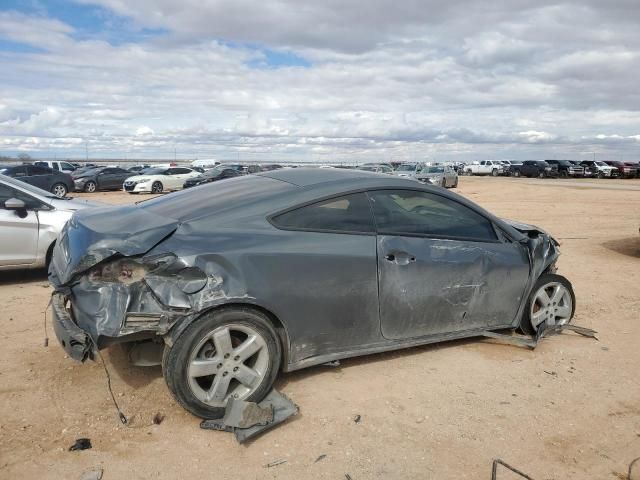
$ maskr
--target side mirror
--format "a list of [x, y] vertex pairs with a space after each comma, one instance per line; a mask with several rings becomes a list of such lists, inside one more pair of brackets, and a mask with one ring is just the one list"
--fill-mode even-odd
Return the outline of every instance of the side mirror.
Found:
[[21, 218], [25, 218], [28, 214], [26, 207], [25, 201], [15, 198], [8, 198], [4, 203], [4, 208], [8, 210], [12, 210], [16, 212], [17, 215]]
[[26, 209], [26, 205], [24, 201], [16, 198], [9, 198], [9, 199], [5, 201], [4, 206], [5, 204], [5, 209], [10, 210], [24, 210]]

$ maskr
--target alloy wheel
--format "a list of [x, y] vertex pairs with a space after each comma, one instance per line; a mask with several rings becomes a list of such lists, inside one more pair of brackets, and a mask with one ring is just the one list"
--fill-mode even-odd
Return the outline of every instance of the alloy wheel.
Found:
[[266, 340], [255, 330], [247, 325], [239, 324], [226, 324], [215, 329], [208, 334], [192, 349], [187, 369], [188, 383], [193, 394], [202, 402], [210, 406], [217, 407], [224, 406], [229, 398], [240, 399], [245, 399], [258, 389], [267, 373], [269, 365], [269, 354]]
[[556, 282], [552, 282], [541, 286], [535, 294], [531, 302], [530, 313], [531, 325], [536, 332], [544, 323], [548, 327], [567, 324], [571, 320], [573, 311], [572, 296], [568, 289], [560, 283]]
[[60, 198], [64, 198], [67, 193], [67, 188], [62, 184], [55, 184], [52, 190], [52, 193], [56, 196]]

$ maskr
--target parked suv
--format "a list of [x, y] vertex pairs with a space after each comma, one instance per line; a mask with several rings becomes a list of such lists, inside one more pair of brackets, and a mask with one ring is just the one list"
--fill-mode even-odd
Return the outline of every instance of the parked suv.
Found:
[[553, 167], [556, 166], [557, 168], [558, 176], [565, 178], [568, 177], [580, 177], [584, 176], [584, 167], [579, 165], [575, 165], [567, 160], [544, 160]]
[[0, 166], [0, 174], [4, 175], [29, 184], [52, 193], [60, 198], [65, 197], [68, 192], [73, 190], [74, 186], [72, 178], [66, 173], [53, 170], [46, 166], [24, 164], [22, 165]]
[[539, 160], [526, 160], [520, 165], [516, 165], [512, 166], [512, 175], [516, 177], [524, 176], [529, 177], [552, 177], [557, 176], [557, 170], [545, 161]]
[[612, 167], [617, 168], [619, 177], [628, 178], [632, 178], [637, 176], [638, 172], [637, 167], [625, 163], [621, 161], [605, 161], [605, 163]]

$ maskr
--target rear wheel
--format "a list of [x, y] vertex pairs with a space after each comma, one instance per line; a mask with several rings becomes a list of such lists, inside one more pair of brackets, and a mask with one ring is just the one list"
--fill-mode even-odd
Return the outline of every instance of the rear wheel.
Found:
[[226, 308], [206, 315], [189, 326], [178, 338], [171, 347], [167, 346], [163, 356], [163, 373], [168, 387], [180, 404], [191, 413], [202, 418], [220, 418], [224, 413], [224, 409], [229, 398], [258, 402], [262, 400], [271, 389], [280, 368], [281, 352], [279, 340], [268, 318], [260, 312], [244, 308]]
[[161, 182], [157, 181], [152, 184], [152, 193], [158, 193], [156, 194], [162, 193], [163, 189], [163, 185]]
[[96, 191], [96, 183], [92, 181], [89, 181], [85, 184], [84, 191], [88, 193], [92, 193]]
[[520, 329], [527, 334], [534, 334], [541, 328], [570, 323], [574, 315], [576, 302], [575, 297], [571, 283], [564, 276], [553, 274], [542, 274], [536, 283], [527, 302], [520, 324]]
[[51, 192], [56, 196], [60, 198], [61, 198], [65, 197], [68, 191], [66, 186], [62, 183], [57, 183], [52, 186]]

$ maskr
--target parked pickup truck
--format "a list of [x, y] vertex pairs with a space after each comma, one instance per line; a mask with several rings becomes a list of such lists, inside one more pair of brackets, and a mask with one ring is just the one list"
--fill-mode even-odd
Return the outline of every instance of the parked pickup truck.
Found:
[[515, 177], [525, 176], [528, 177], [555, 177], [558, 173], [556, 169], [545, 161], [537, 160], [526, 160], [520, 165], [515, 165], [511, 167], [511, 175]]
[[610, 178], [618, 175], [618, 169], [609, 165], [602, 161], [585, 160], [581, 162], [581, 165], [585, 167], [585, 170], [589, 169], [599, 178]]
[[544, 160], [553, 168], [555, 165], [557, 168], [558, 176], [563, 178], [572, 177], [584, 177], [584, 167], [574, 164], [567, 160]]
[[606, 164], [617, 169], [620, 177], [627, 178], [633, 178], [638, 175], [638, 171], [636, 166], [625, 163], [621, 161], [605, 161]]
[[485, 175], [498, 176], [504, 172], [504, 165], [499, 161], [485, 160], [487, 161], [474, 162], [465, 166], [464, 170], [465, 174], [470, 175]]

